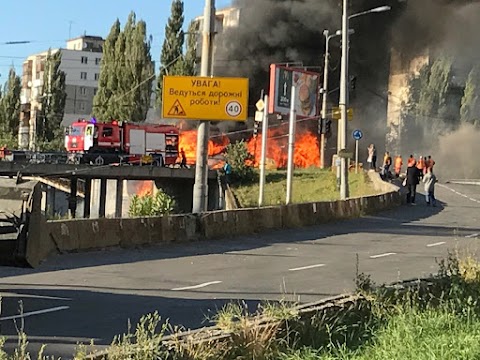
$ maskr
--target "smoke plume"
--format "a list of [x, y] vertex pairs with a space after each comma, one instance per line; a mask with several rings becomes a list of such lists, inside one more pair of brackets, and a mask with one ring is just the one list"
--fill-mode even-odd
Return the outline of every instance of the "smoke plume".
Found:
[[[374, 142], [381, 153], [385, 142], [389, 76], [391, 48], [395, 48], [406, 62], [427, 51], [433, 55], [438, 53], [456, 55], [455, 70], [456, 81], [464, 82], [473, 62], [480, 60], [480, 43], [477, 39], [480, 22], [480, 5], [477, 1], [457, 0], [351, 0], [351, 14], [389, 4], [392, 11], [380, 14], [372, 14], [352, 19], [349, 26], [356, 31], [351, 37], [350, 52], [350, 74], [356, 78], [356, 88], [351, 91], [350, 103], [354, 110], [354, 121], [348, 123], [350, 133], [355, 128], [361, 128], [366, 136], [362, 141], [366, 144]], [[327, 28], [332, 34], [341, 26], [341, 0], [234, 0], [233, 5], [241, 8], [239, 27], [228, 29], [216, 39], [215, 74], [219, 76], [241, 76], [250, 78], [250, 113], [254, 113], [254, 105], [263, 90], [269, 91], [269, 66], [273, 63], [298, 63], [311, 70], [322, 73], [325, 45], [323, 31]], [[331, 41], [331, 63], [329, 87], [329, 101], [333, 107], [338, 102], [338, 94], [340, 59], [340, 41], [337, 37]], [[414, 151], [423, 148], [416, 143], [406, 144]], [[336, 143], [335, 136], [329, 142], [334, 147]], [[460, 136], [464, 132], [458, 131], [455, 136]], [[333, 132], [337, 129], [334, 123]]]
[[480, 154], [480, 132], [471, 125], [463, 125], [457, 130], [441, 137], [434, 151], [437, 171], [438, 175], [444, 180], [456, 178], [461, 179], [476, 179], [480, 178], [480, 169], [478, 163], [478, 154]]

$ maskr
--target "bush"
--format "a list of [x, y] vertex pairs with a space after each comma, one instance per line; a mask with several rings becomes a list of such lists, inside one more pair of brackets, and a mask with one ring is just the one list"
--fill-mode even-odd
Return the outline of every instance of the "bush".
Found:
[[173, 198], [164, 192], [160, 188], [155, 195], [149, 194], [142, 196], [135, 195], [132, 199], [130, 204], [129, 211], [129, 216], [134, 217], [167, 215], [173, 212], [175, 207], [175, 202]]
[[255, 180], [255, 172], [252, 166], [249, 165], [253, 160], [251, 155], [248, 151], [246, 143], [243, 140], [232, 144], [229, 144], [226, 148], [226, 159], [230, 164], [232, 168], [232, 180], [235, 182], [245, 183], [246, 182], [251, 182]]

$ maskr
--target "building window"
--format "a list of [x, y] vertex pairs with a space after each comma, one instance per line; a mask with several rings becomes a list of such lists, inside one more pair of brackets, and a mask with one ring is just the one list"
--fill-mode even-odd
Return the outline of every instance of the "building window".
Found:
[[83, 64], [87, 64], [88, 62], [88, 57], [84, 56], [82, 56], [81, 59], [81, 63]]
[[99, 80], [99, 73], [95, 73], [94, 78], [95, 80]]
[[93, 92], [95, 96], [97, 94], [98, 90], [98, 88], [94, 88]]
[[80, 94], [84, 96], [87, 94], [87, 89], [84, 87], [80, 87]]
[[85, 102], [81, 101], [78, 102], [79, 110], [84, 111], [85, 111], [86, 105], [85, 107]]
[[100, 65], [101, 62], [101, 58], [96, 58], [95, 61], [95, 65]]
[[87, 78], [87, 74], [86, 72], [82, 72], [81, 71], [80, 76], [82, 80], [86, 80]]

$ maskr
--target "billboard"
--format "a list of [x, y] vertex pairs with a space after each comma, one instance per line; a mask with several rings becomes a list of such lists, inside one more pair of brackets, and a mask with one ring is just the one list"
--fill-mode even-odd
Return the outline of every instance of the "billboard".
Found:
[[296, 94], [294, 94], [296, 102], [296, 112], [298, 118], [318, 116], [319, 112], [318, 99], [320, 87], [320, 74], [296, 68], [283, 66], [272, 64], [270, 67], [270, 84], [269, 113], [274, 113], [286, 115], [289, 114], [292, 96], [292, 85], [296, 86]]
[[243, 121], [247, 120], [248, 110], [249, 82], [247, 78], [200, 77], [180, 76], [164, 76], [163, 81], [162, 114], [164, 118], [199, 120], [234, 121]]

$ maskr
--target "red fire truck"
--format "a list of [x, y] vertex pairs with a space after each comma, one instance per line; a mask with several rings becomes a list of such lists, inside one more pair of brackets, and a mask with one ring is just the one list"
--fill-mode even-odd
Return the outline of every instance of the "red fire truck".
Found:
[[165, 166], [174, 165], [178, 156], [179, 131], [177, 127], [168, 125], [142, 124], [113, 121], [105, 123], [98, 122], [93, 118], [89, 120], [80, 120], [72, 124], [67, 130], [65, 138], [65, 147], [69, 155], [69, 163], [83, 163], [99, 165], [118, 163], [139, 164], [152, 164], [158, 166]]

